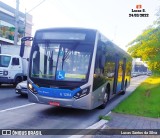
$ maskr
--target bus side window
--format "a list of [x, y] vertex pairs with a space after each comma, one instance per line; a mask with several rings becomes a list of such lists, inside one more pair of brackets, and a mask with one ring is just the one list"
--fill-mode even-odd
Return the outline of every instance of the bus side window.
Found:
[[106, 82], [106, 77], [104, 77], [104, 71], [106, 59], [106, 53], [104, 49], [105, 49], [105, 47], [103, 43], [101, 42], [99, 43], [98, 43], [96, 56], [95, 65], [94, 79], [93, 84], [93, 91], [100, 87], [101, 86]]
[[95, 67], [95, 74], [99, 74], [100, 73], [99, 66], [99, 56], [100, 56], [98, 52], [98, 50], [96, 54]]
[[96, 58], [95, 65], [95, 74], [100, 75], [102, 75], [104, 73], [104, 69], [106, 61], [106, 53], [104, 44], [101, 42], [99, 42], [97, 48]]
[[40, 61], [40, 53], [41, 52], [38, 51], [34, 52], [33, 56], [34, 54], [33, 59], [33, 64], [32, 62], [33, 70], [33, 74], [35, 74], [39, 75], [40, 71], [39, 73]]

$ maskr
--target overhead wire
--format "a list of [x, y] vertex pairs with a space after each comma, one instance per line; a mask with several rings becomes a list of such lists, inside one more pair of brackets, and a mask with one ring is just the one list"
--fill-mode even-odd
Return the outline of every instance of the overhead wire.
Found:
[[37, 5], [30, 10], [28, 11], [25, 12], [28, 13], [32, 11], [38, 7], [47, 0], [44, 0], [42, 1]]

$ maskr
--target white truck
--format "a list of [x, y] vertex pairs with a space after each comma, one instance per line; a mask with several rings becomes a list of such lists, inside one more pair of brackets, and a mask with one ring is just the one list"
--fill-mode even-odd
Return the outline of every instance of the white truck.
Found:
[[16, 85], [20, 82], [27, 79], [28, 61], [29, 56], [30, 52], [30, 46], [25, 46], [25, 51], [24, 49], [23, 57], [20, 57], [20, 46], [10, 45], [3, 45], [1, 46], [0, 47], [0, 85], [3, 84], [12, 84]]

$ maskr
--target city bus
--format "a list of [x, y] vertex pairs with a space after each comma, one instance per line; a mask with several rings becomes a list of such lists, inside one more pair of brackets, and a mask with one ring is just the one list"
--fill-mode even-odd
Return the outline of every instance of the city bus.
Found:
[[[37, 30], [33, 39], [32, 46], [30, 54], [29, 62], [28, 79], [28, 98], [30, 102], [42, 104], [46, 104], [54, 106], [63, 107], [82, 109], [90, 110], [96, 108], [96, 107], [105, 108], [109, 100], [118, 94], [125, 94], [126, 90], [130, 83], [131, 73], [131, 64], [132, 60], [129, 54], [116, 45], [97, 30], [93, 29], [75, 28], [51, 28], [47, 29], [43, 29]], [[31, 37], [26, 37], [22, 39], [22, 45], [27, 40], [31, 40]]]

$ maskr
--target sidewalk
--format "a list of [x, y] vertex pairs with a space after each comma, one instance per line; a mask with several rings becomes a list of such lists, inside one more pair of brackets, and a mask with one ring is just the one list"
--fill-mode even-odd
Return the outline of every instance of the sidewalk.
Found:
[[[109, 116], [111, 117], [111, 119], [106, 125], [103, 129], [160, 129], [160, 118], [158, 119], [151, 118], [145, 117], [140, 117], [131, 115], [127, 115], [115, 113], [112, 112]], [[96, 135], [92, 136], [85, 136], [82, 138], [133, 138], [159, 138], [160, 136], [160, 135], [113, 135], [103, 135], [102, 136], [101, 131], [98, 131]]]

